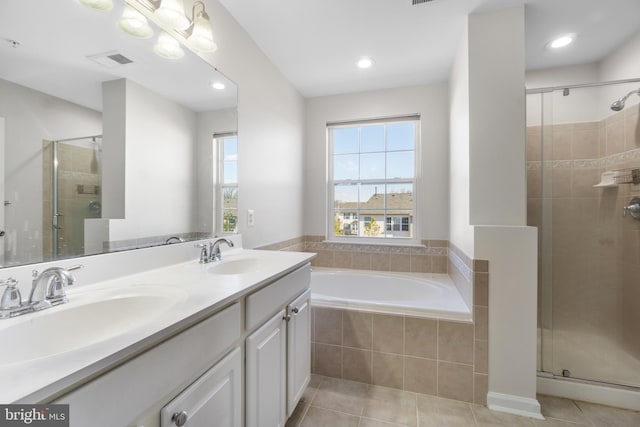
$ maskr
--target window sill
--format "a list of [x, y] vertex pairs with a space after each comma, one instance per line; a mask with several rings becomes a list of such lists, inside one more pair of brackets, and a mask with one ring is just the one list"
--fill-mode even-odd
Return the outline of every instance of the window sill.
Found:
[[419, 248], [426, 248], [427, 246], [423, 244], [416, 240], [410, 239], [403, 240], [397, 239], [392, 240], [370, 239], [366, 239], [358, 238], [358, 240], [344, 239], [326, 239], [321, 242], [325, 243], [329, 243], [348, 244], [357, 245], [380, 246], [414, 247]]

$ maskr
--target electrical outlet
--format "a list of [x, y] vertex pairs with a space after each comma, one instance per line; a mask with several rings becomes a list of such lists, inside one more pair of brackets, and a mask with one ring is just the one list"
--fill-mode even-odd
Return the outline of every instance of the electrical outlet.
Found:
[[255, 224], [255, 211], [252, 209], [248, 209], [247, 212], [247, 226], [249, 227], [253, 227]]

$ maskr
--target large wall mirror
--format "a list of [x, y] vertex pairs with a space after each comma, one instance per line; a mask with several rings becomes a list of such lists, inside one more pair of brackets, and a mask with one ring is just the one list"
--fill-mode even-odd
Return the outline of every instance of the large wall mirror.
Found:
[[[118, 28], [118, 23], [128, 5], [124, 0], [114, 0], [111, 11], [92, 10], [73, 0], [3, 0], [0, 4], [0, 202], [0, 266], [10, 266], [169, 243], [183, 239], [199, 238], [215, 232], [214, 196], [215, 191], [213, 135], [237, 133], [237, 88], [235, 84], [183, 45], [184, 57], [169, 59], [156, 54], [158, 38], [166, 34], [150, 20], [153, 36], [145, 39], [133, 37]], [[126, 0], [132, 5], [141, 10], [136, 0]]]

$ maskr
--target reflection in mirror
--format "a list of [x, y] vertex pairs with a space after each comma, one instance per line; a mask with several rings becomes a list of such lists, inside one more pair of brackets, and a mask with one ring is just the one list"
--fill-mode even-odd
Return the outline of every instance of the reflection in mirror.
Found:
[[[163, 31], [150, 21], [151, 38], [134, 38], [120, 29], [118, 23], [125, 9], [125, 0], [116, 0], [110, 11], [92, 10], [75, 1], [3, 0], [0, 4], [0, 194], [0, 267], [167, 243], [171, 236], [187, 239], [210, 234], [216, 230], [213, 134], [237, 133], [236, 85], [183, 45], [184, 57], [174, 60], [158, 56], [153, 49]], [[137, 0], [130, 0], [128, 4], [144, 12]], [[224, 89], [213, 89], [214, 82], [224, 85]]]

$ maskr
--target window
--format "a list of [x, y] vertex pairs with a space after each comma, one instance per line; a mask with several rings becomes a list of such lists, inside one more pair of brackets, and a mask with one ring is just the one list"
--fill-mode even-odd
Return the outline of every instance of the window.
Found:
[[236, 133], [229, 134], [220, 134], [214, 135], [218, 148], [218, 183], [219, 219], [218, 230], [224, 233], [237, 233], [238, 217], [238, 142]]
[[418, 157], [419, 125], [419, 116], [358, 122], [328, 124], [328, 156], [329, 160], [328, 195], [329, 218], [333, 218], [333, 228], [330, 224], [328, 229], [334, 231], [328, 238], [337, 240], [346, 239], [368, 238], [383, 239], [414, 239], [413, 219], [416, 214], [415, 196], [417, 183], [416, 174]]

